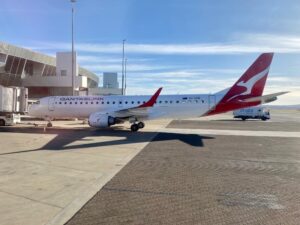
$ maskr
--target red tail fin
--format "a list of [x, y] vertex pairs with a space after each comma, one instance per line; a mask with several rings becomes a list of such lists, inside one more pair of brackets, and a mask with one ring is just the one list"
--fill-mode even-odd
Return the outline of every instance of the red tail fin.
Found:
[[258, 97], [262, 95], [268, 74], [271, 62], [273, 57], [273, 53], [262, 53], [256, 60], [240, 78], [229, 90], [216, 106], [206, 114], [211, 115], [225, 112], [237, 109], [254, 106], [260, 104], [260, 101], [255, 102], [251, 102], [241, 101], [250, 98]]
[[227, 93], [221, 101], [226, 102], [234, 101], [251, 97], [261, 96], [265, 85], [273, 55], [273, 53], [262, 53], [256, 60], [240, 78], [231, 88]]

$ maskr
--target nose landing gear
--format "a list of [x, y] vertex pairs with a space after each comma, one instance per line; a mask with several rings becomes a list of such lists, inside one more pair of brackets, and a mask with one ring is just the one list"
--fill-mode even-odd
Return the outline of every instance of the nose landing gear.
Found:
[[47, 116], [43, 118], [45, 119], [44, 120], [48, 122], [46, 125], [46, 127], [50, 128], [50, 127], [54, 126], [53, 125], [51, 121], [54, 119], [48, 116]]

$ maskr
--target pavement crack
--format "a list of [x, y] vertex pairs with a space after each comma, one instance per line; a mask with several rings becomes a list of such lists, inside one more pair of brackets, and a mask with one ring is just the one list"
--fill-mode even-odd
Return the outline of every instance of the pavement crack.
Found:
[[17, 197], [23, 198], [31, 201], [46, 205], [58, 208], [63, 209], [63, 207], [56, 205], [41, 201], [34, 199], [21, 195], [9, 192], [2, 190], [0, 190], [0, 192], [10, 195]]
[[134, 189], [130, 189], [114, 188], [109, 188], [105, 187], [101, 190], [113, 191], [118, 192], [126, 192], [139, 193], [148, 194], [159, 195], [176, 196], [190, 196], [190, 195], [183, 193], [166, 192], [157, 192], [141, 190]]

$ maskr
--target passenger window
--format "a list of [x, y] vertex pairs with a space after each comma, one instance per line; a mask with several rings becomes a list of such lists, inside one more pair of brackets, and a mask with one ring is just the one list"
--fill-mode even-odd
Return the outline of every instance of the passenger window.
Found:
[[80, 102], [80, 104], [83, 104], [83, 102]]
[[180, 103], [179, 102], [177, 99], [176, 103]]
[[67, 104], [67, 102], [64, 103]]
[[134, 104], [134, 101], [133, 101], [130, 103]]
[[62, 104], [60, 101], [59, 104]]
[[147, 102], [143, 101], [144, 104]]
[[163, 103], [161, 102], [163, 101], [159, 101], [159, 104]]
[[100, 103], [103, 104], [104, 104], [104, 102]]
[[122, 101], [119, 101], [119, 104], [122, 104]]
[[125, 104], [128, 104], [127, 100], [126, 102], [125, 100]]
[[136, 103], [140, 104], [140, 101], [139, 101]]
[[72, 104], [72, 102], [69, 102], [69, 104]]
[[172, 101], [170, 101], [170, 104], [172, 104]]
[[169, 101], [165, 101], [166, 105], [168, 102]]
[[88, 104], [88, 102], [85, 103]]
[[99, 103], [97, 100], [96, 104], [100, 104]]
[[115, 102], [114, 100], [112, 104], [115, 104]]
[[107, 101], [107, 104], [109, 104], [109, 101]]
[[77, 104], [77, 102], [74, 103]]

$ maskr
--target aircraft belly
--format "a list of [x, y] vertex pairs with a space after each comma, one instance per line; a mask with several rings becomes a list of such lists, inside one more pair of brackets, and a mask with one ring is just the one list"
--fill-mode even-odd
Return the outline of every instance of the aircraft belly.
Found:
[[69, 107], [64, 108], [60, 107], [56, 107], [53, 111], [49, 111], [49, 115], [54, 118], [70, 118], [74, 117], [79, 118], [87, 118], [91, 114], [91, 110], [87, 108]]
[[165, 107], [163, 106], [155, 108], [154, 112], [153, 113], [155, 116], [156, 114], [158, 118], [166, 118], [177, 119], [181, 118], [198, 117], [206, 113], [208, 109], [206, 108], [208, 107], [200, 107], [197, 105], [186, 105], [182, 106], [175, 106]]

